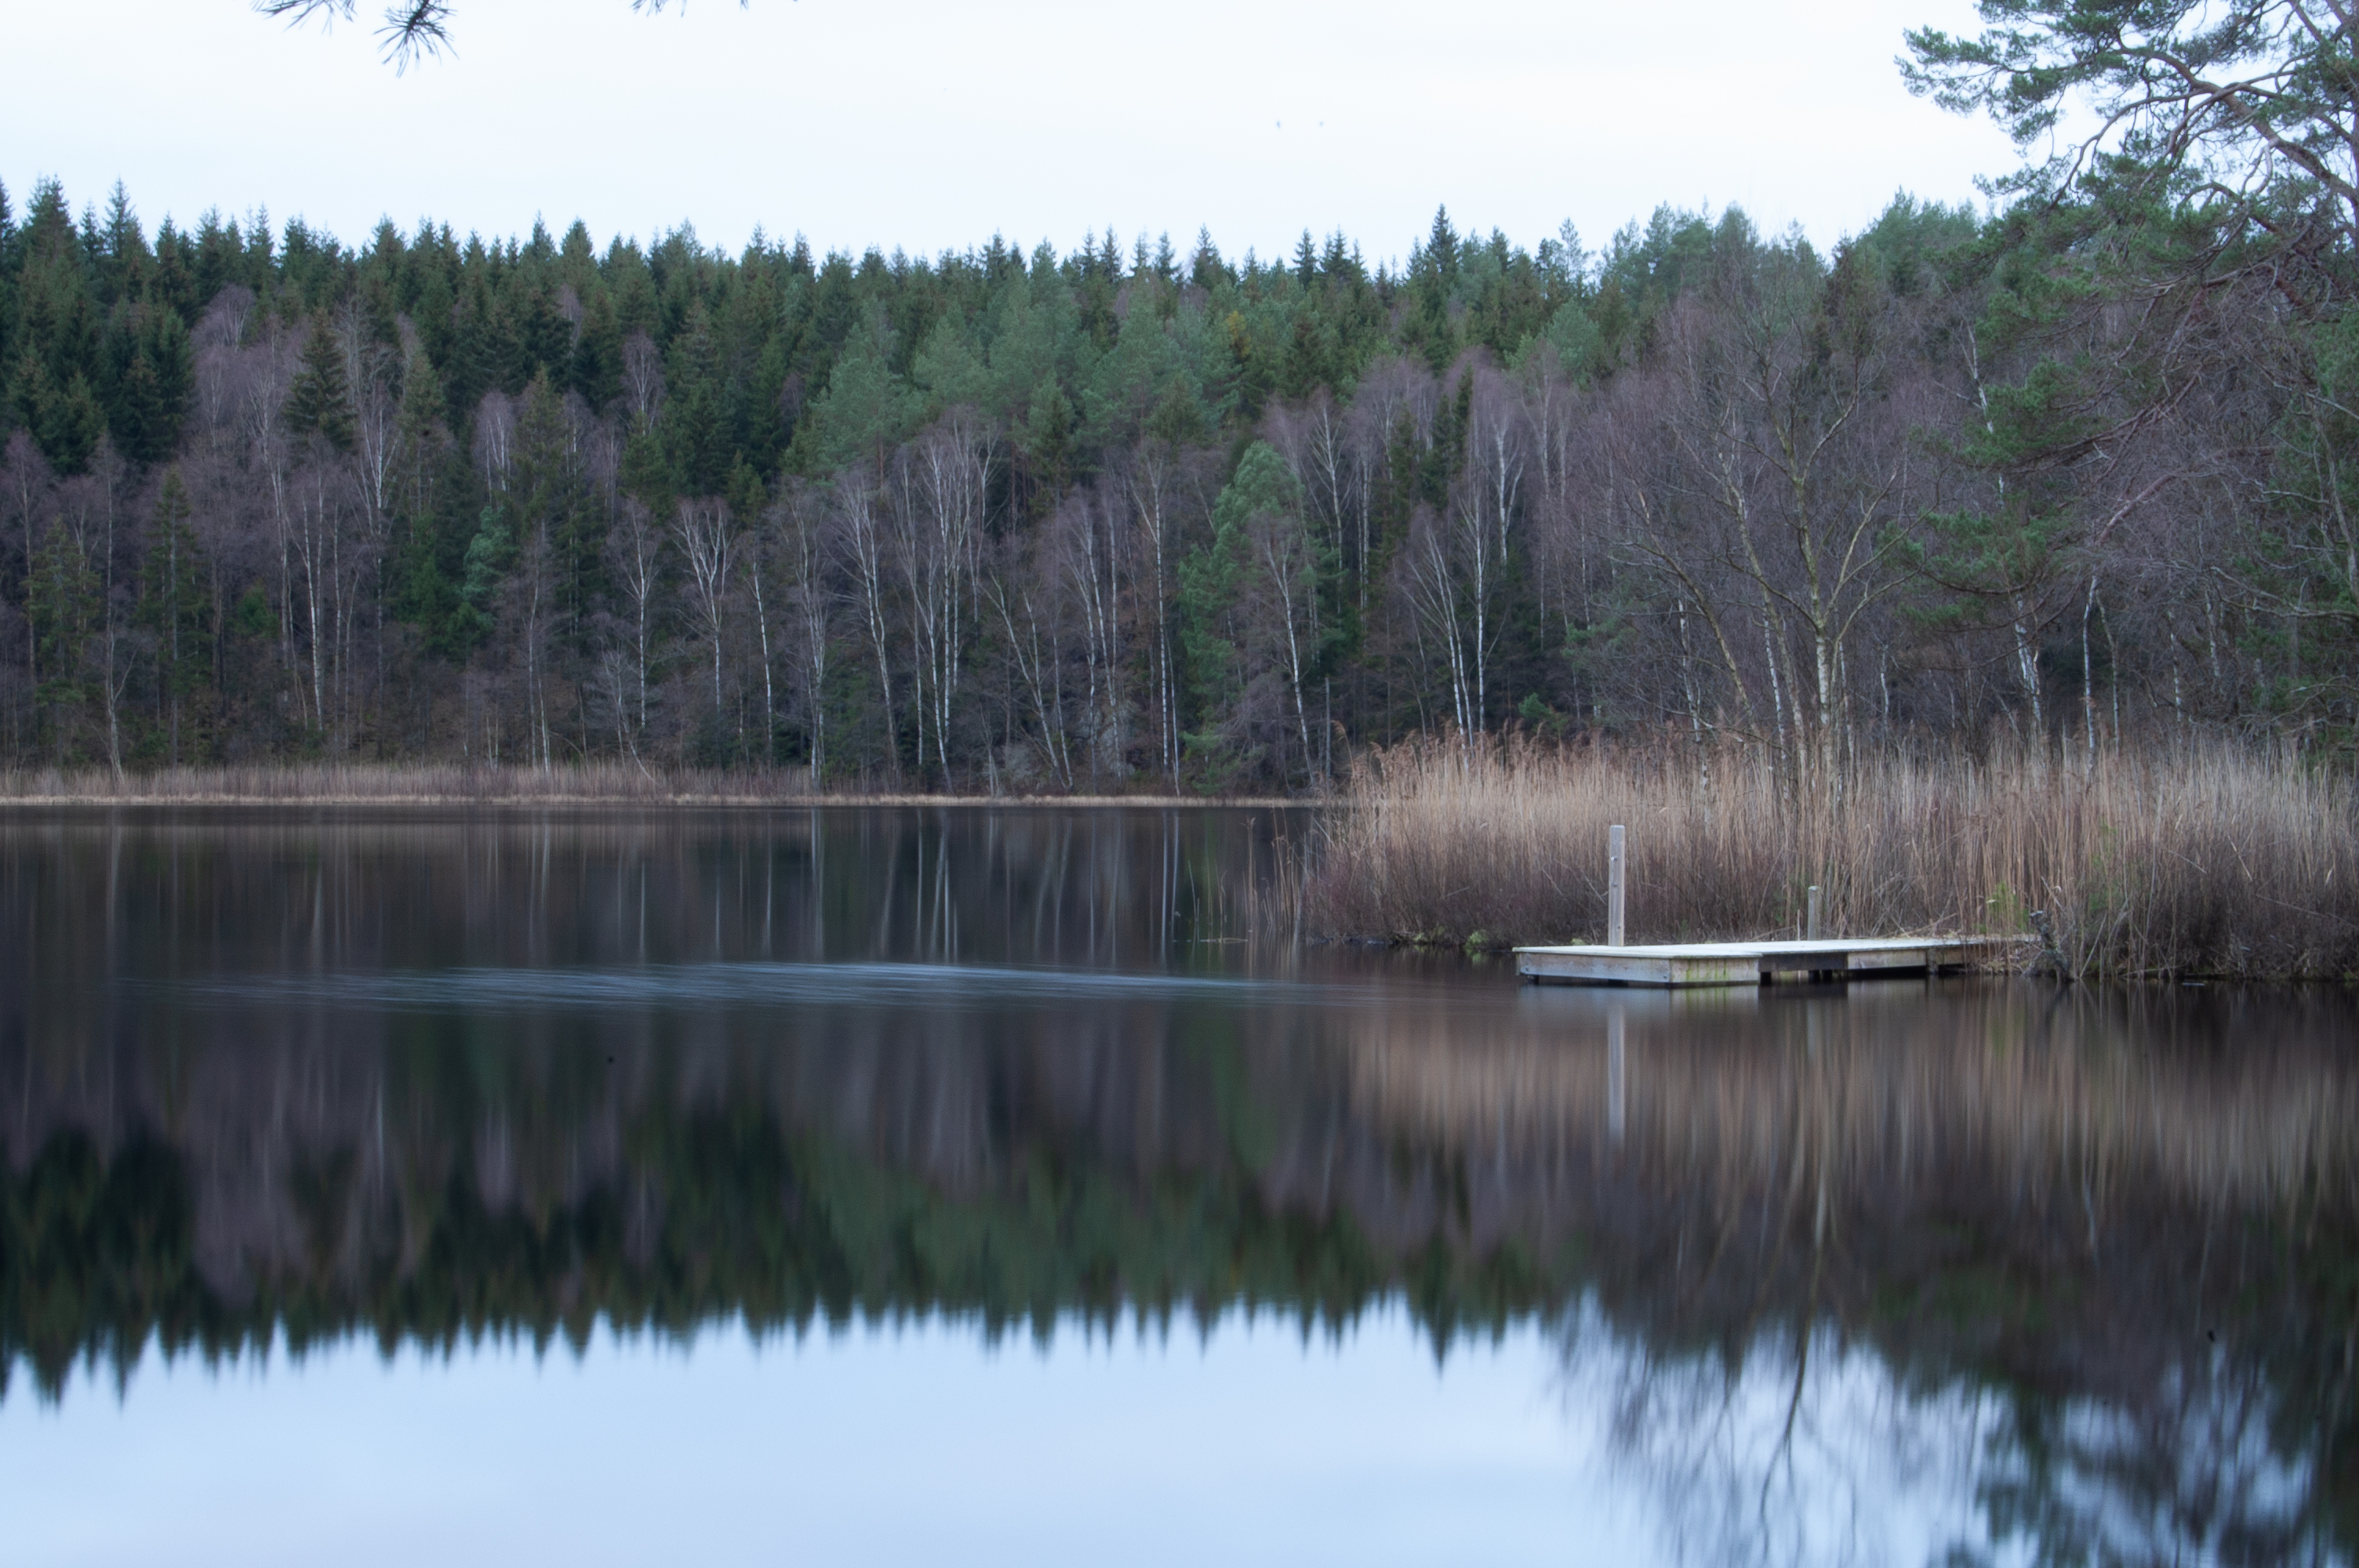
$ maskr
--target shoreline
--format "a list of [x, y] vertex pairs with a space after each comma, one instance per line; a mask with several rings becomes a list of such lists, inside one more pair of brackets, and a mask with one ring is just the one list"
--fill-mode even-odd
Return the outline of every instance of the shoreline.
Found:
[[553, 768], [441, 763], [325, 763], [168, 768], [117, 775], [104, 769], [38, 769], [0, 773], [0, 812], [173, 807], [274, 808], [313, 807], [414, 809], [497, 807], [681, 809], [708, 808], [988, 807], [1016, 809], [1310, 809], [1336, 804], [1334, 797], [1209, 796], [1164, 793], [1014, 793], [984, 795], [897, 788], [811, 790], [799, 773], [660, 771], [616, 763], [571, 764]]
[[433, 794], [373, 795], [344, 793], [268, 795], [223, 793], [107, 795], [0, 795], [0, 816], [12, 811], [142, 809], [178, 807], [255, 809], [353, 808], [438, 809], [469, 807], [645, 810], [712, 809], [832, 809], [929, 807], [964, 809], [1315, 810], [1336, 803], [1277, 798], [1092, 795], [763, 795], [734, 793], [630, 796], [587, 794]]

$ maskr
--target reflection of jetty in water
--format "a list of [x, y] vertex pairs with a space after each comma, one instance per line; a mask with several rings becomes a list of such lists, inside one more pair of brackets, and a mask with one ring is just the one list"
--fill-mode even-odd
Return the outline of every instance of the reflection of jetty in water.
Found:
[[1632, 1471], [1676, 1498], [1700, 1556], [1814, 1552], [1768, 1528], [1774, 1490], [1826, 1492], [1826, 1437], [1872, 1404], [1879, 1465], [1919, 1448], [1974, 1470], [1987, 1509], [2055, 1548], [2267, 1562], [2351, 1532], [2348, 1444], [2359, 1080], [2350, 999], [2328, 991], [2065, 991], [2017, 984], [1897, 985], [1837, 994], [1625, 994], [1523, 989], [1497, 968], [1220, 943], [1242, 916], [1202, 890], [1268, 858], [1234, 817], [1023, 818], [992, 828], [946, 814], [874, 812], [766, 830], [739, 817], [653, 828], [606, 824], [212, 830], [7, 829], [0, 849], [1, 950], [27, 956], [0, 989], [0, 1358], [54, 1391], [75, 1357], [370, 1335], [444, 1344], [484, 1332], [581, 1339], [599, 1318], [677, 1331], [739, 1314], [758, 1326], [933, 1313], [1051, 1333], [1060, 1318], [1208, 1314], [1247, 1301], [1334, 1323], [1398, 1295], [1436, 1339], [1537, 1314], [1563, 1336], [1568, 1398], [1609, 1403]]

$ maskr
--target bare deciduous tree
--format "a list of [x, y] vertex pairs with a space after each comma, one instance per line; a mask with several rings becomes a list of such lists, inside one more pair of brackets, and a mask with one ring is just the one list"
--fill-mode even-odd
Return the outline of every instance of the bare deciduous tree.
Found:
[[679, 502], [674, 529], [685, 568], [691, 608], [711, 655], [713, 707], [717, 715], [723, 708], [722, 676], [725, 633], [726, 596], [735, 558], [736, 533], [734, 519], [725, 502], [706, 498]]

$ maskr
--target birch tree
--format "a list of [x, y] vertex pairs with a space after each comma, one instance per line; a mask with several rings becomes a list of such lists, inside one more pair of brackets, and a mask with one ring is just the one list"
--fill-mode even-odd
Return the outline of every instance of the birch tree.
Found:
[[713, 711], [717, 716], [723, 711], [723, 666], [728, 590], [738, 543], [734, 519], [726, 503], [714, 497], [679, 502], [673, 531], [686, 573], [687, 596], [692, 619], [710, 653]]

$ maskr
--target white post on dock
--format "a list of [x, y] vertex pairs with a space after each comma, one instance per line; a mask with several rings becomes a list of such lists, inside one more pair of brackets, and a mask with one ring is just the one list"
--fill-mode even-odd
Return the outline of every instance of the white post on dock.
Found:
[[1611, 827], [1609, 832], [1609, 862], [1607, 901], [1607, 946], [1616, 947], [1625, 946], [1625, 834], [1624, 826], [1617, 824]]
[[1821, 938], [1821, 889], [1816, 885], [1811, 885], [1808, 888], [1805, 939], [1816, 941]]

